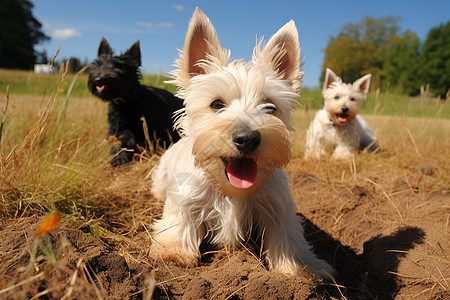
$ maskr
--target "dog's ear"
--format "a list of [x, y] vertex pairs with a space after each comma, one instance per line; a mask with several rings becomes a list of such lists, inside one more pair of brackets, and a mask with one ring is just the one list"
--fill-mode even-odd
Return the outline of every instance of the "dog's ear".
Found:
[[141, 58], [140, 43], [138, 39], [124, 54], [124, 55], [129, 56], [139, 67], [141, 64]]
[[323, 91], [325, 91], [335, 82], [341, 82], [341, 80], [331, 69], [327, 68], [326, 71], [324, 83], [323, 87]]
[[110, 45], [104, 37], [102, 37], [99, 47], [98, 52], [98, 56], [105, 55], [113, 56], [112, 55], [112, 49]]
[[367, 95], [369, 91], [371, 78], [371, 74], [367, 74], [354, 82], [353, 85], [353, 86], [366, 96]]
[[188, 83], [189, 79], [197, 75], [205, 73], [205, 61], [212, 61], [216, 64], [223, 66], [229, 64], [229, 52], [222, 47], [215, 30], [211, 22], [201, 9], [197, 7], [190, 21], [186, 35], [184, 47], [177, 62], [179, 69], [176, 75], [176, 79], [178, 84], [185, 87]]
[[299, 41], [298, 32], [294, 21], [292, 20], [287, 23], [281, 28], [271, 37], [262, 51], [262, 53], [259, 53], [259, 45], [254, 49], [253, 62], [262, 63], [268, 65], [287, 80], [290, 82], [292, 88], [296, 91], [299, 89], [303, 75], [301, 71], [301, 51]]

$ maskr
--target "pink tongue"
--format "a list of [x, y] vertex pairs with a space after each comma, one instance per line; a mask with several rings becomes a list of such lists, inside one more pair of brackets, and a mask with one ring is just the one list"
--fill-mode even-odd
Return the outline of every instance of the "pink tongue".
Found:
[[338, 117], [339, 121], [344, 123], [345, 122], [346, 122], [348, 118], [347, 115], [341, 114], [339, 114]]
[[234, 187], [243, 189], [250, 188], [255, 182], [257, 174], [257, 166], [256, 162], [252, 159], [246, 158], [236, 158], [234, 159], [230, 159], [228, 163], [226, 171], [230, 182]]
[[102, 92], [104, 90], [105, 86], [104, 85], [102, 86], [96, 86], [96, 88], [98, 92]]

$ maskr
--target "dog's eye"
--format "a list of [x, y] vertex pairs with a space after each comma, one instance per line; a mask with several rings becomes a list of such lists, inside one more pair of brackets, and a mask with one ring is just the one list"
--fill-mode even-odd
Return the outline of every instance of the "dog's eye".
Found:
[[355, 101], [355, 98], [352, 97], [350, 100], [353, 101]]
[[275, 106], [276, 105], [273, 105], [266, 107], [266, 112], [269, 114], [274, 114], [277, 110]]
[[218, 99], [214, 100], [210, 105], [211, 109], [216, 110], [216, 111], [221, 109], [225, 107], [226, 106], [224, 102], [222, 100]]
[[339, 96], [335, 96], [334, 98], [335, 100], [339, 100], [341, 98]]
[[267, 100], [268, 101], [264, 101], [264, 105], [263, 110], [264, 108], [265, 113], [270, 114], [274, 114], [277, 110], [276, 106], [271, 102]]

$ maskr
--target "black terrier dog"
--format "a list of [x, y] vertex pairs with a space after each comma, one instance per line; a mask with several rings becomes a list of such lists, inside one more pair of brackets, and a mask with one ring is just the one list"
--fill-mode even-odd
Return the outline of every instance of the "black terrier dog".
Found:
[[[146, 134], [153, 147], [160, 147], [167, 148], [170, 144], [178, 141], [180, 136], [173, 128], [173, 113], [183, 107], [183, 101], [166, 90], [140, 84], [141, 75], [140, 71], [141, 55], [139, 41], [135, 42], [126, 52], [119, 56], [113, 56], [113, 52], [107, 40], [102, 38], [98, 51], [98, 56], [91, 66], [89, 75], [88, 86], [91, 93], [104, 101], [109, 102], [108, 113], [109, 130], [108, 135], [115, 143], [110, 150], [114, 157], [111, 164], [117, 166], [130, 162], [133, 158], [134, 153], [137, 153], [146, 146]], [[147, 133], [144, 129], [145, 123], [147, 127]]]

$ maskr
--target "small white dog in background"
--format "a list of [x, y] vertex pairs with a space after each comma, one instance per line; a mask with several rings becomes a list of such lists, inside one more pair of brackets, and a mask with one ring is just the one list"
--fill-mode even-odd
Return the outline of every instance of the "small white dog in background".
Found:
[[360, 107], [366, 99], [370, 86], [371, 74], [366, 75], [356, 81], [352, 84], [343, 83], [341, 79], [331, 70], [327, 68], [322, 92], [324, 99], [324, 108], [318, 111], [310, 125], [307, 132], [305, 150], [305, 158], [319, 158], [332, 152], [332, 158], [339, 159], [352, 159], [354, 155], [355, 150], [367, 148], [372, 151], [376, 151], [379, 147], [377, 143], [377, 140], [368, 124], [362, 117], [358, 115]]
[[316, 257], [304, 236], [301, 220], [296, 214], [296, 207], [291, 194], [287, 177], [281, 168], [287, 165], [291, 157], [290, 114], [296, 107], [302, 77], [300, 47], [297, 29], [293, 21], [288, 22], [271, 38], [262, 50], [260, 43], [254, 48], [252, 61], [247, 63], [241, 60], [230, 61], [230, 52], [222, 47], [215, 30], [207, 16], [197, 7], [189, 24], [184, 47], [177, 62], [178, 69], [174, 73], [174, 82], [178, 87], [178, 96], [184, 99], [185, 111], [179, 116], [178, 127], [183, 133], [183, 137], [164, 153], [152, 176], [152, 191], [155, 196], [165, 200], [163, 217], [153, 223], [152, 230], [153, 241], [150, 256], [175, 261], [184, 266], [196, 266], [201, 256], [199, 246], [205, 238], [213, 244], [234, 248], [246, 242], [252, 232], [262, 236], [264, 254], [270, 268], [294, 276], [310, 272], [319, 278], [330, 278], [334, 271], [328, 263]]

